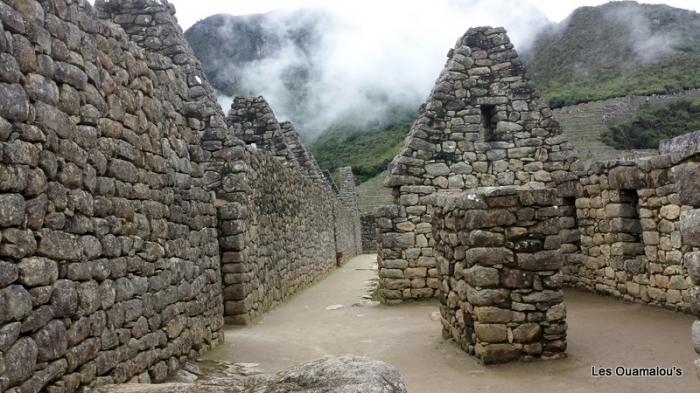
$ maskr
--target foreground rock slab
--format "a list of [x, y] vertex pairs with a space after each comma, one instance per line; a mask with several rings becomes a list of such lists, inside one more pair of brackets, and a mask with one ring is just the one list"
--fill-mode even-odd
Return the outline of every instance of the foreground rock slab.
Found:
[[316, 360], [296, 365], [272, 375], [242, 373], [237, 370], [235, 365], [215, 368], [212, 372], [199, 378], [193, 383], [137, 384], [109, 385], [95, 389], [94, 393], [260, 393], [281, 393], [285, 392], [318, 393], [401, 393], [407, 392], [403, 378], [396, 368], [387, 363], [360, 356], [345, 355], [341, 356], [329, 356]]

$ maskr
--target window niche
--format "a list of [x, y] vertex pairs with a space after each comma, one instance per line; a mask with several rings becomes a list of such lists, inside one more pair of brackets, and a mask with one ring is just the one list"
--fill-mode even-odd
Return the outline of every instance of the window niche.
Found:
[[620, 189], [618, 197], [618, 207], [609, 211], [610, 217], [615, 224], [613, 228], [614, 234], [621, 247], [620, 251], [623, 265], [626, 271], [633, 274], [637, 274], [644, 273], [646, 269], [646, 263], [643, 257], [644, 253], [644, 245], [642, 239], [642, 230], [639, 213], [639, 197], [636, 189]]
[[496, 105], [480, 105], [481, 119], [483, 131], [483, 138], [485, 142], [493, 142], [499, 140], [496, 133], [497, 120], [496, 115]]

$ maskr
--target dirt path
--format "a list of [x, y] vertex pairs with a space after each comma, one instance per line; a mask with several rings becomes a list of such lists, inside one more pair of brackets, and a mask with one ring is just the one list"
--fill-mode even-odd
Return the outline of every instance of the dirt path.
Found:
[[[368, 356], [389, 362], [400, 369], [411, 393], [464, 392], [534, 392], [700, 393], [700, 382], [694, 374], [693, 363], [695, 356], [690, 343], [691, 316], [575, 291], [567, 291], [565, 297], [569, 311], [569, 358], [564, 360], [533, 362], [484, 367], [449, 342], [442, 339], [440, 322], [436, 318], [437, 302], [413, 303], [389, 307], [380, 305], [352, 306], [361, 302], [369, 280], [376, 278], [375, 255], [363, 255], [354, 259], [327, 278], [269, 313], [258, 323], [248, 327], [231, 327], [226, 330], [226, 343], [208, 354], [208, 359], [258, 363], [264, 371], [277, 371], [293, 364], [331, 354], [349, 353]], [[591, 378], [591, 367], [614, 367], [618, 365], [629, 366], [681, 367], [684, 371], [684, 377], [662, 378]], [[331, 311], [325, 308], [339, 303], [345, 306]]]

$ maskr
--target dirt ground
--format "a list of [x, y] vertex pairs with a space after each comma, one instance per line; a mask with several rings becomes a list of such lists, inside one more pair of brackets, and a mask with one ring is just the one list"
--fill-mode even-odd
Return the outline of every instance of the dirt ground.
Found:
[[[690, 340], [691, 316], [571, 290], [566, 291], [565, 298], [568, 309], [568, 359], [492, 366], [484, 366], [441, 337], [441, 326], [437, 316], [437, 302], [409, 303], [399, 306], [359, 305], [367, 293], [368, 281], [376, 278], [376, 255], [364, 255], [355, 258], [324, 280], [309, 288], [267, 314], [259, 322], [247, 327], [227, 327], [225, 333], [226, 343], [209, 353], [206, 358], [234, 362], [259, 363], [262, 370], [273, 372], [297, 363], [318, 358], [328, 354], [351, 354], [364, 355], [391, 363], [402, 372], [410, 393], [459, 392], [535, 392], [700, 393], [700, 381], [696, 376], [693, 364], [695, 357]], [[681, 367], [684, 373], [682, 377], [651, 378], [619, 377], [591, 377], [591, 367], [614, 367], [619, 365], [630, 367]]]

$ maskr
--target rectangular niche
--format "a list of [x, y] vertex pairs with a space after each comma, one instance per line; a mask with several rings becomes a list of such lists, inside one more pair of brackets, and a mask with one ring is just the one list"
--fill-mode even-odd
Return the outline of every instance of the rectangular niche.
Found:
[[[644, 245], [642, 241], [642, 229], [639, 214], [639, 197], [635, 189], [620, 189], [617, 204], [612, 204], [612, 209], [608, 209], [607, 213], [613, 224], [612, 228], [617, 241], [617, 247], [613, 247], [613, 257], [611, 262], [615, 264], [617, 259], [621, 259], [625, 270], [629, 273], [636, 274], [640, 274], [646, 272], [646, 262], [644, 259]], [[618, 269], [623, 266], [612, 266]]]
[[496, 115], [496, 105], [480, 105], [481, 117], [483, 132], [483, 138], [485, 142], [493, 142], [498, 140], [496, 133], [497, 120]]

